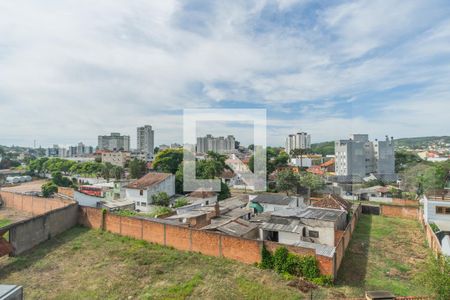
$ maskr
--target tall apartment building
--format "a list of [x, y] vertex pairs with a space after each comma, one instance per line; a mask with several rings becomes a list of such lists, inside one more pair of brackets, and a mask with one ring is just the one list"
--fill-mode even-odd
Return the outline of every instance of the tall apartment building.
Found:
[[289, 154], [292, 150], [297, 149], [309, 149], [311, 146], [311, 135], [306, 133], [307, 132], [299, 132], [295, 134], [290, 134], [286, 139], [286, 146], [285, 148], [287, 153]]
[[364, 178], [372, 173], [383, 179], [390, 179], [395, 177], [395, 159], [393, 138], [389, 139], [387, 135], [385, 141], [369, 141], [369, 138], [367, 134], [354, 134], [347, 140], [340, 140], [335, 142], [335, 171], [337, 176], [357, 176]]
[[207, 153], [208, 151], [212, 151], [218, 153], [227, 153], [232, 152], [235, 148], [235, 139], [233, 135], [229, 135], [225, 138], [221, 136], [219, 137], [214, 137], [209, 134], [204, 137], [197, 137], [196, 152], [199, 153]]
[[120, 135], [120, 133], [111, 133], [111, 135], [99, 136], [98, 137], [98, 150], [102, 150], [117, 151], [121, 150], [124, 151], [130, 151], [130, 136], [124, 135]]
[[153, 159], [154, 151], [154, 130], [152, 130], [152, 126], [148, 125], [145, 125], [145, 126], [137, 128], [137, 151], [145, 154], [147, 158], [147, 160], [151, 160]]

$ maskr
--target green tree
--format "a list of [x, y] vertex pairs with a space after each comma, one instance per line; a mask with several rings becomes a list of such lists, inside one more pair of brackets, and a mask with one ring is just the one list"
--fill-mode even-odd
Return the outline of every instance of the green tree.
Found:
[[129, 163], [130, 174], [131, 178], [136, 179], [141, 177], [145, 175], [147, 170], [145, 161], [139, 160], [135, 158]]
[[44, 184], [43, 184], [41, 188], [42, 193], [43, 197], [45, 197], [47, 198], [51, 196], [55, 193], [57, 192], [58, 188], [53, 182], [48, 182]]
[[181, 163], [178, 169], [175, 174], [175, 189], [176, 193], [181, 194], [184, 192], [183, 185], [183, 166]]
[[101, 176], [109, 182], [109, 179], [114, 176], [111, 175], [113, 175], [112, 172], [114, 167], [111, 163], [107, 162], [102, 165]]
[[113, 166], [112, 171], [111, 169], [112, 177], [113, 177], [117, 180], [119, 180], [123, 178], [125, 172], [123, 167], [118, 166]]
[[395, 172], [400, 172], [407, 168], [416, 164], [422, 161], [421, 159], [416, 153], [407, 151], [395, 151]]
[[167, 207], [170, 203], [170, 199], [167, 193], [163, 192], [159, 192], [159, 193], [152, 195], [152, 201], [154, 205], [163, 206]]
[[324, 187], [325, 183], [321, 177], [317, 175], [307, 172], [303, 172], [300, 176], [300, 184], [301, 186], [309, 188], [311, 192], [320, 190], [320, 189]]
[[291, 192], [296, 193], [297, 189], [300, 185], [300, 180], [299, 175], [295, 173], [290, 169], [286, 169], [281, 171], [277, 174], [276, 185], [278, 190], [286, 192], [287, 196]]
[[298, 149], [293, 149], [290, 151], [290, 155], [294, 157], [299, 157], [300, 159], [300, 168], [303, 168], [303, 156], [311, 151], [307, 149], [300, 149], [296, 148]]
[[231, 195], [228, 185], [223, 182], [221, 182], [221, 190], [218, 195], [218, 201], [223, 200], [228, 198], [232, 196]]
[[56, 185], [57, 186], [66, 187], [70, 187], [74, 184], [72, 184], [72, 180], [66, 177], [64, 177], [60, 171], [57, 171], [52, 173], [52, 183]]
[[183, 149], [164, 149], [166, 150], [159, 151], [156, 156], [154, 161], [153, 166], [157, 171], [170, 173], [175, 174], [183, 160]]
[[442, 255], [438, 257], [430, 256], [424, 268], [421, 269], [421, 273], [419, 274], [417, 279], [418, 283], [423, 285], [429, 289], [434, 292], [434, 296], [439, 300], [445, 300], [450, 299], [450, 258]]

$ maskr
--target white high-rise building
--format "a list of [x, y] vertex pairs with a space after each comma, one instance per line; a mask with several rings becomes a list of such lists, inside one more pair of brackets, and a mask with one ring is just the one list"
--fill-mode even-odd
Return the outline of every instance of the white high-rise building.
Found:
[[389, 139], [387, 135], [385, 141], [381, 141], [375, 140], [374, 142], [370, 141], [367, 134], [354, 134], [347, 140], [340, 140], [335, 142], [335, 171], [337, 176], [356, 176], [363, 178], [371, 174], [373, 174], [382, 179], [393, 180], [395, 179], [395, 159], [393, 138]]
[[222, 136], [218, 137], [214, 137], [209, 134], [204, 137], [197, 137], [196, 153], [207, 153], [208, 151], [212, 151], [218, 153], [228, 153], [232, 152], [235, 148], [235, 139], [233, 135], [229, 135], [225, 138]]
[[98, 148], [99, 150], [120, 151], [130, 151], [130, 136], [124, 135], [120, 135], [120, 133], [111, 133], [111, 135], [107, 136], [108, 135], [102, 136], [98, 136]]
[[285, 150], [286, 148], [286, 153], [290, 154], [291, 151], [295, 149], [309, 149], [311, 146], [311, 135], [306, 133], [307, 132], [299, 132], [295, 134], [290, 134], [286, 139], [286, 145]]
[[150, 125], [145, 125], [145, 126], [137, 128], [137, 151], [146, 154], [147, 160], [152, 160], [154, 155], [154, 131]]

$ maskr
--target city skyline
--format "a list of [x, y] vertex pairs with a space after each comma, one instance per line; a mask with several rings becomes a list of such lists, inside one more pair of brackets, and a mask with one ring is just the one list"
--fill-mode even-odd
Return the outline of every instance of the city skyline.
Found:
[[[449, 106], [450, 56], [448, 43], [450, 35], [450, 5], [444, 1], [353, 1], [250, 1], [243, 3], [196, 1], [163, 1], [137, 4], [96, 2], [88, 5], [50, 2], [30, 3], [26, 10], [12, 2], [1, 3], [0, 15], [0, 144], [32, 146], [35, 139], [44, 147], [55, 143], [72, 144], [81, 141], [95, 145], [95, 136], [113, 131], [131, 135], [140, 124], [152, 124], [158, 132], [155, 145], [182, 141], [182, 113], [184, 108], [265, 108], [268, 112], [268, 145], [283, 145], [285, 136], [299, 127], [312, 134], [315, 142], [335, 140], [354, 132], [361, 132], [380, 138], [387, 133], [396, 137], [446, 135], [450, 130], [447, 114]], [[241, 138], [244, 144], [252, 143]]]

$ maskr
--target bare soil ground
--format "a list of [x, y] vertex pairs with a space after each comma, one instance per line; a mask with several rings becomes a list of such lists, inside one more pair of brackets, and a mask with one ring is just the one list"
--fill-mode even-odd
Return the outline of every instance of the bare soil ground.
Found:
[[47, 181], [45, 180], [36, 180], [29, 182], [23, 183], [19, 185], [11, 187], [2, 187], [1, 189], [4, 191], [15, 192], [19, 193], [32, 192], [40, 192], [41, 190], [41, 186]]
[[0, 208], [0, 220], [9, 220], [9, 223], [12, 223], [30, 218], [32, 215], [31, 213], [27, 213], [27, 212], [10, 208], [2, 207], [4, 208]]

